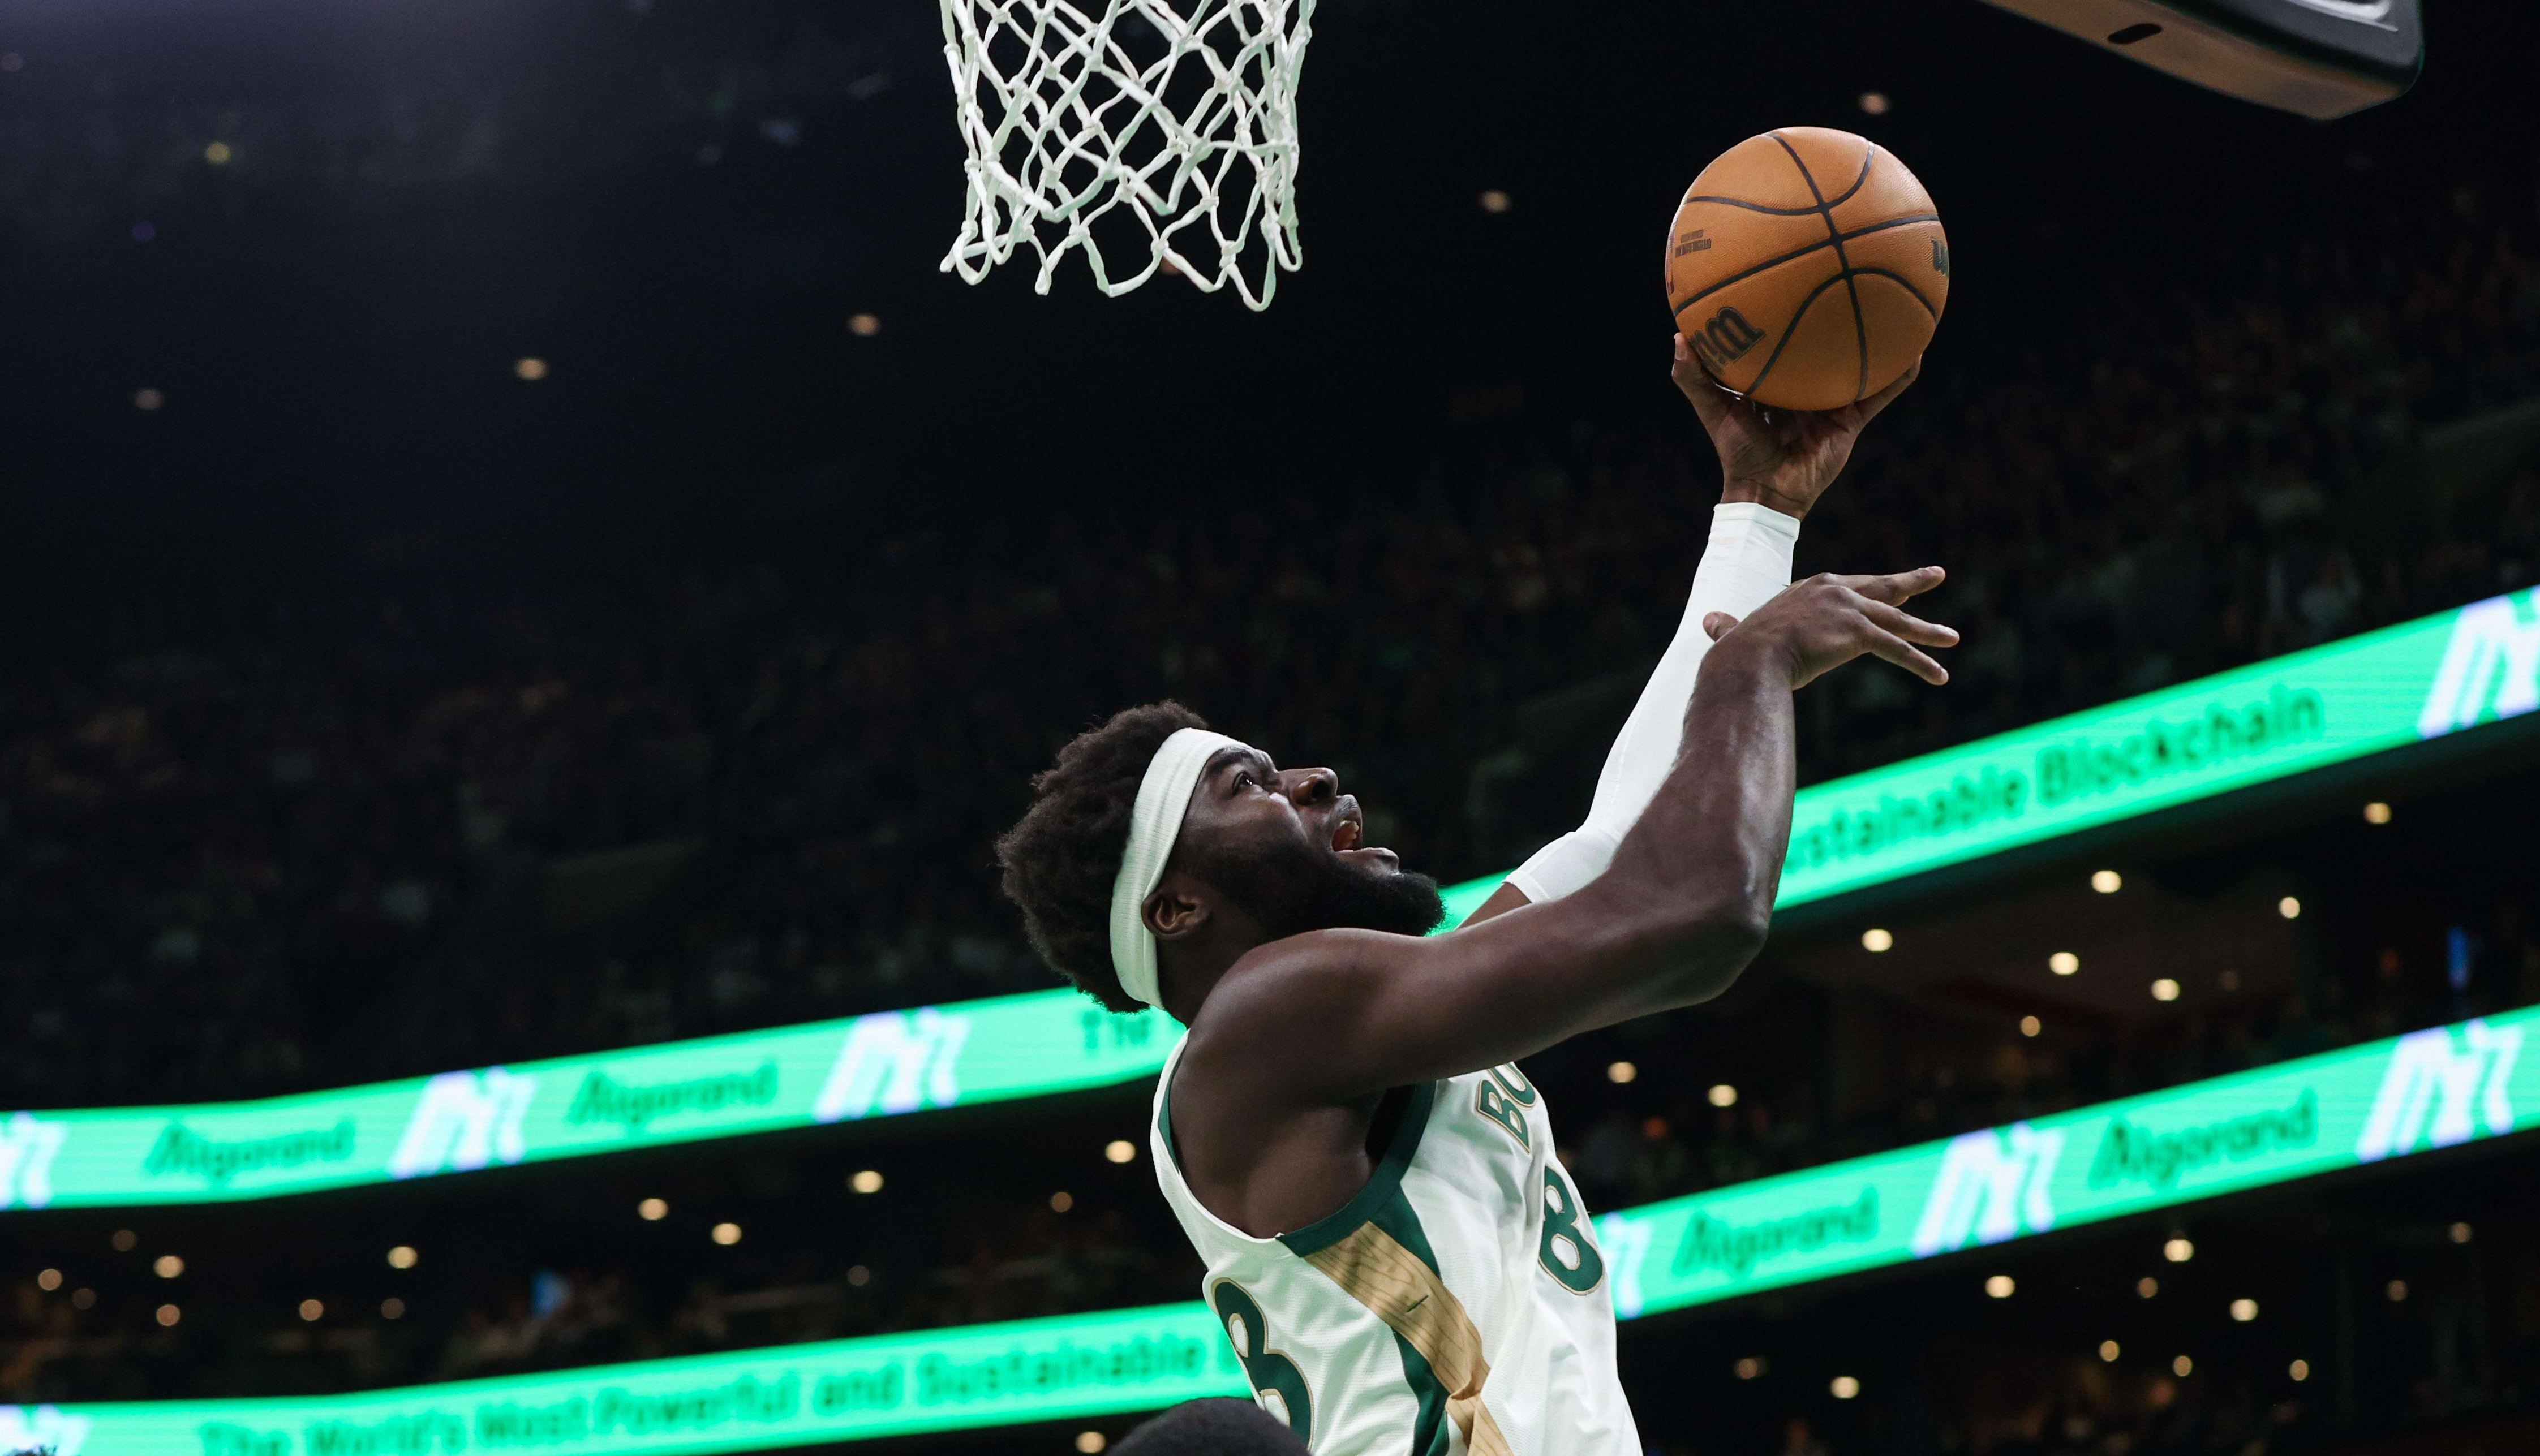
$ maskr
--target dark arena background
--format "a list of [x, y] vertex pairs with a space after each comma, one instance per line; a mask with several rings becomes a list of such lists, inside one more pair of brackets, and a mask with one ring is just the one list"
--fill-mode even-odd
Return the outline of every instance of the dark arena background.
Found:
[[1711, 156], [1774, 125], [1848, 128], [1909, 160], [1948, 223], [1953, 295], [1919, 382], [1872, 430], [1799, 541], [1799, 571], [1950, 567], [1931, 612], [1965, 631], [1944, 691], [1861, 663], [1801, 693], [1798, 830], [1769, 947], [1726, 998], [1577, 1040], [1527, 1063], [1599, 1231], [1642, 1435], [1665, 1456], [2505, 1456], [2540, 1442], [2540, 9], [2425, 0], [2423, 77], [2395, 100], [2323, 123], [2215, 93], [1976, 0], [1323, 1], [1301, 94], [1303, 266], [1260, 313], [1169, 275], [1111, 300], [1071, 260], [1042, 297], [1020, 262], [971, 287], [941, 271], [964, 185], [939, 12], [907, 0], [0, 0], [0, 1448], [84, 1456], [608, 1456], [792, 1449], [1094, 1454], [1176, 1401], [1246, 1392], [1151, 1168], [1144, 1130], [1166, 1024], [1100, 1013], [1034, 960], [989, 851], [1057, 745], [1115, 707], [1170, 695], [1295, 763], [1333, 764], [1409, 866], [1481, 888], [1579, 818], [1607, 745], [1679, 615], [1719, 470], [1671, 385], [1658, 251], [1668, 211]]

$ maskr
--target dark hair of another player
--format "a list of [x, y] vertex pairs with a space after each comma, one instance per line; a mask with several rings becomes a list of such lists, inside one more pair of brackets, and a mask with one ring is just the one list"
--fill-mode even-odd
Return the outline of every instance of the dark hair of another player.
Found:
[[1053, 766], [1032, 780], [1033, 799], [1024, 816], [996, 843], [1004, 893], [1022, 909], [1026, 935], [1037, 953], [1077, 987], [1115, 1012], [1136, 1012], [1142, 1006], [1121, 988], [1109, 951], [1110, 897], [1125, 853], [1136, 797], [1151, 760], [1167, 737], [1182, 728], [1206, 728], [1199, 716], [1171, 700], [1123, 710], [1065, 745]]
[[1113, 1449], [1114, 1456], [1305, 1456], [1307, 1448], [1286, 1423], [1272, 1417], [1252, 1402], [1237, 1398], [1217, 1398], [1189, 1401], [1143, 1424]]

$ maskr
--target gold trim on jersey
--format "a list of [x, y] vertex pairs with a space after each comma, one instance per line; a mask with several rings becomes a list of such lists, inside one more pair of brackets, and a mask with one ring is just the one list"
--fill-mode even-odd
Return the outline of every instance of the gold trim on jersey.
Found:
[[1305, 1260], [1377, 1317], [1420, 1353], [1446, 1393], [1446, 1412], [1464, 1436], [1469, 1456], [1515, 1456], [1480, 1396], [1489, 1373], [1478, 1329], [1458, 1299], [1426, 1263], [1374, 1222], [1363, 1222], [1349, 1236], [1305, 1256]]

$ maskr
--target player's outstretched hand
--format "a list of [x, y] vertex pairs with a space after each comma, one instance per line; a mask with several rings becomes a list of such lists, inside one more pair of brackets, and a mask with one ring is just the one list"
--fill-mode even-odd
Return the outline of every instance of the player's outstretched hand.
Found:
[[1802, 518], [1845, 465], [1862, 429], [1909, 386], [1919, 375], [1920, 358], [1893, 384], [1854, 404], [1830, 411], [1806, 412], [1766, 409], [1724, 388], [1706, 373], [1679, 332], [1675, 338], [1672, 379], [1691, 403], [1714, 444], [1724, 470], [1724, 501], [1756, 501], [1796, 518]]
[[1954, 647], [1960, 635], [1952, 628], [1921, 619], [1903, 610], [1902, 603], [1940, 585], [1946, 574], [1936, 566], [1882, 576], [1843, 576], [1820, 574], [1790, 586], [1741, 621], [1724, 612], [1708, 613], [1703, 626], [1717, 644], [1715, 656], [1738, 644], [1782, 658], [1795, 689], [1861, 655], [1877, 656], [1936, 685], [1947, 682], [1947, 671], [1921, 649]]

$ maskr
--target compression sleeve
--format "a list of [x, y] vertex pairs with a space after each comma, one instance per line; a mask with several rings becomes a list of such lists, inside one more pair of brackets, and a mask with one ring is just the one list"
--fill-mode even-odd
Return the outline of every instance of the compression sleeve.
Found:
[[1700, 664], [1713, 643], [1701, 624], [1710, 612], [1726, 612], [1741, 619], [1790, 585], [1799, 520], [1754, 502], [1717, 505], [1707, 549], [1696, 571], [1688, 603], [1675, 637], [1653, 673], [1604, 763], [1587, 819], [1582, 826], [1545, 846], [1507, 878], [1535, 904], [1576, 892], [1604, 872], [1623, 836], [1641, 815], [1675, 763]]

